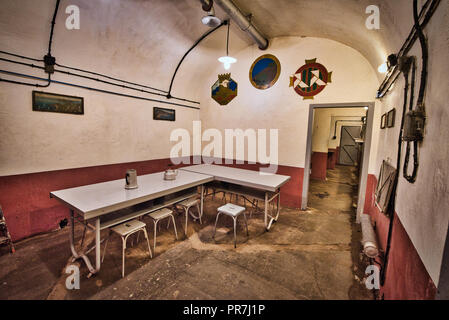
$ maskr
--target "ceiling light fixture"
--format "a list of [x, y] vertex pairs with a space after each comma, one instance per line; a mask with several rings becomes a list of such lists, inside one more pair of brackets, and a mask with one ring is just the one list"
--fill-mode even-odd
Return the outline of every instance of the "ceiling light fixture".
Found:
[[222, 63], [223, 63], [224, 67], [225, 70], [229, 70], [232, 64], [237, 62], [237, 59], [229, 56], [229, 39], [230, 25], [230, 21], [227, 22], [228, 26], [227, 34], [226, 47], [226, 56], [221, 57], [217, 60]]
[[217, 17], [215, 15], [215, 11], [213, 7], [211, 7], [210, 11], [208, 11], [206, 16], [203, 17], [201, 21], [202, 21], [203, 24], [209, 27], [214, 28], [220, 25], [221, 24], [221, 20]]

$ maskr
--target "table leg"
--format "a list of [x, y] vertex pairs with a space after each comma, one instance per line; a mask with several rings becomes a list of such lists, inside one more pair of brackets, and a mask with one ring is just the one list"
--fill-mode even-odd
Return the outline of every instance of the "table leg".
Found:
[[268, 218], [268, 204], [269, 206], [268, 199], [268, 194], [269, 193], [265, 192], [264, 210], [264, 220], [265, 226], [267, 231], [269, 231]]
[[95, 238], [96, 244], [96, 250], [95, 248], [96, 256], [96, 272], [98, 272], [100, 270], [101, 266], [101, 248], [100, 223], [100, 218], [97, 218], [95, 222], [95, 226], [96, 240]]
[[204, 216], [203, 215], [204, 199], [204, 185], [201, 185], [201, 200], [200, 217]]
[[280, 190], [279, 190], [277, 202], [277, 212], [275, 221], [276, 220], [277, 222], [280, 212], [280, 199], [281, 193], [280, 195]]
[[[88, 257], [84, 254], [80, 254], [76, 251], [74, 243], [74, 232], [75, 226], [74, 211], [70, 209], [70, 219], [71, 229], [69, 233], [70, 245], [71, 250], [73, 258], [73, 262], [74, 261], [78, 259], [83, 259], [90, 272], [91, 273], [87, 276], [89, 277], [93, 274], [97, 273], [100, 269], [97, 270], [93, 267]], [[99, 266], [98, 262], [96, 266]]]

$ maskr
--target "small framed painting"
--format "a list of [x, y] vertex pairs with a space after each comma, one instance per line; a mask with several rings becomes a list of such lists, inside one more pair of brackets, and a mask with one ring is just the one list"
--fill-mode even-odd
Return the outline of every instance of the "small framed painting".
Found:
[[171, 109], [160, 108], [158, 107], [154, 107], [153, 110], [153, 119], [156, 120], [171, 121], [175, 121], [176, 118], [175, 113], [176, 115], [175, 110]]
[[84, 99], [81, 97], [70, 96], [50, 93], [34, 91], [32, 93], [32, 110], [34, 111], [51, 112], [73, 114], [80, 115], [84, 115]]
[[386, 125], [389, 129], [390, 128], [394, 127], [395, 121], [395, 115], [396, 111], [394, 108], [387, 113], [386, 120]]
[[386, 127], [386, 119], [387, 115], [386, 113], [382, 115], [381, 120], [380, 128], [383, 129], [387, 128]]

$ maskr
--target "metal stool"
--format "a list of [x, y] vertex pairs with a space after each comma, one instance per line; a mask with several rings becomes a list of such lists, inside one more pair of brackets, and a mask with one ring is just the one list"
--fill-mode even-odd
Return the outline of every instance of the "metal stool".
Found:
[[220, 214], [224, 214], [229, 216], [233, 218], [234, 228], [234, 246], [236, 249], [236, 222], [239, 215], [243, 213], [246, 227], [247, 235], [248, 237], [249, 235], [247, 221], [246, 217], [245, 208], [229, 203], [225, 205], [218, 208], [218, 210], [214, 229], [213, 238], [215, 238], [217, 222], [220, 215]]
[[[125, 271], [125, 253], [127, 240], [129, 236], [140, 231], [143, 232], [147, 241], [149, 253], [152, 259], [152, 253], [150, 247], [149, 240], [146, 228], [146, 224], [138, 220], [132, 220], [127, 222], [123, 223], [112, 228], [109, 230], [121, 236], [122, 240], [122, 277], [124, 277]], [[103, 263], [105, 255], [107, 244], [109, 240], [109, 235], [105, 244], [102, 260]]]
[[[176, 204], [176, 206], [180, 206], [184, 209], [185, 213], [185, 220], [186, 218], [185, 225], [185, 233], [187, 236], [187, 231], [188, 217], [189, 213], [194, 219], [199, 219], [201, 225], [202, 223], [201, 216], [201, 212], [199, 204], [199, 199], [195, 198], [190, 198]], [[194, 206], [196, 206], [198, 214], [198, 216], [195, 216], [190, 209]]]
[[[154, 225], [154, 250], [155, 252], [156, 244], [157, 230], [157, 226], [158, 222], [164, 219], [169, 218], [171, 217], [174, 225], [174, 229], [176, 238], [177, 241], [178, 239], [176, 225], [175, 220], [173, 215], [173, 211], [167, 208], [163, 208], [163, 209], [158, 210], [151, 213], [148, 216], [153, 219]], [[170, 225], [167, 225], [167, 229], [168, 227]]]

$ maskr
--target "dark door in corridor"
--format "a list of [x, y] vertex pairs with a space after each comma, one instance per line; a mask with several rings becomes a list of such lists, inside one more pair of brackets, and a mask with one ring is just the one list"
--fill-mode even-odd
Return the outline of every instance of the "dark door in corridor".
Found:
[[341, 129], [340, 150], [339, 155], [338, 164], [343, 165], [347, 165], [354, 166], [358, 165], [360, 156], [360, 145], [357, 141], [361, 141], [361, 133], [362, 131], [361, 126], [342, 126]]

